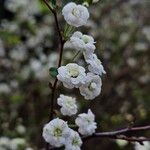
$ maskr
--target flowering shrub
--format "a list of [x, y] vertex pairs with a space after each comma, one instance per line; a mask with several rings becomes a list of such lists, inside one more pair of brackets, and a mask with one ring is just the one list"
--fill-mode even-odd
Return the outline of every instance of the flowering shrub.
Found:
[[[61, 0], [49, 0], [45, 1], [50, 6], [51, 14], [42, 1], [26, 0], [4, 0], [0, 6], [0, 107], [0, 133], [1, 137], [0, 148], [5, 150], [36, 149], [53, 148], [63, 146], [67, 149], [92, 149], [94, 145], [95, 149], [121, 149], [118, 147], [128, 149], [141, 147], [137, 144], [131, 146], [127, 141], [136, 140], [136, 134], [133, 134], [133, 138], [125, 134], [110, 136], [106, 136], [106, 138], [119, 139], [126, 139], [126, 141], [122, 140], [110, 140], [109, 144], [104, 140], [98, 140], [105, 135], [112, 135], [97, 131], [109, 131], [114, 128], [122, 127], [126, 126], [132, 129], [132, 124], [137, 125], [149, 123], [149, 94], [148, 90], [149, 72], [148, 58], [149, 38], [149, 29], [146, 12], [149, 6], [142, 1], [124, 1], [116, 0], [100, 1], [98, 4], [97, 1], [83, 0], [79, 1], [75, 0]], [[57, 131], [49, 125], [45, 125], [43, 131], [47, 128], [42, 137], [40, 134], [44, 124], [49, 120], [49, 124], [56, 119], [54, 124], [67, 125], [66, 132], [59, 125]], [[95, 137], [100, 137], [93, 140], [85, 141]], [[142, 141], [144, 137], [140, 137], [138, 140]], [[55, 25], [56, 18], [59, 23]], [[64, 131], [63, 138], [60, 134]], [[49, 79], [49, 87], [51, 91], [47, 87]], [[145, 136], [150, 134], [146, 131]], [[45, 142], [49, 143], [46, 148]], [[56, 66], [58, 60], [60, 65]], [[63, 51], [62, 56], [59, 52]], [[54, 130], [55, 136], [52, 134]], [[58, 33], [58, 26], [60, 32]], [[102, 61], [98, 58], [102, 58]]]
[[[76, 51], [83, 52], [84, 58], [88, 65], [89, 63], [88, 69], [88, 73], [85, 68], [75, 63], [71, 62], [65, 66], [61, 66], [59, 64], [57, 72], [58, 72], [57, 79], [63, 83], [64, 87], [71, 89], [75, 88], [79, 88], [81, 95], [83, 95], [85, 99], [89, 99], [92, 100], [100, 94], [101, 90], [102, 83], [100, 75], [105, 72], [100, 60], [99, 60], [94, 52], [96, 48], [94, 44], [95, 43], [93, 37], [87, 35], [83, 35], [81, 32], [77, 31], [72, 34], [72, 36], [68, 39], [72, 46]], [[66, 149], [79, 150], [82, 143], [81, 139], [78, 133], [72, 129], [68, 127], [66, 122], [57, 118], [52, 120], [44, 127], [43, 132], [43, 136], [46, 142], [53, 146], [58, 147], [65, 145]], [[86, 7], [81, 5], [78, 5], [72, 2], [66, 4], [62, 10], [62, 13], [67, 23], [72, 26], [77, 27], [81, 26], [86, 24], [89, 17], [89, 13]], [[75, 121], [76, 124], [79, 128], [79, 133], [83, 135], [92, 135], [97, 127], [95, 121], [95, 117], [91, 110], [89, 109], [87, 114], [83, 113], [84, 114], [79, 114]], [[61, 111], [62, 115], [66, 115], [70, 116], [77, 113], [77, 106], [75, 100], [71, 97], [63, 95], [60, 95], [57, 101], [58, 105], [62, 106]], [[71, 135], [70, 140], [73, 140], [68, 143], [68, 136]], [[60, 42], [63, 42], [62, 36]], [[63, 46], [61, 50], [63, 53]], [[58, 28], [59, 31], [59, 25]], [[52, 99], [53, 102], [53, 96]], [[52, 9], [53, 12], [53, 8]]]

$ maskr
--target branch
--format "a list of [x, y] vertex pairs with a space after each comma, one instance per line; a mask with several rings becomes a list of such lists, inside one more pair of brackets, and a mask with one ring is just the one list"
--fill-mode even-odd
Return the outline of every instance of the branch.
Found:
[[[59, 48], [60, 46], [59, 51], [59, 56], [58, 69], [61, 65], [63, 52], [63, 49], [65, 41], [62, 36], [60, 27], [59, 26], [57, 15], [56, 11], [51, 7], [47, 1], [48, 0], [43, 0], [46, 5], [51, 12], [53, 14], [56, 26], [56, 29], [58, 33], [59, 39], [59, 46], [60, 44]], [[53, 85], [50, 89], [52, 89], [51, 102], [51, 106], [50, 119], [53, 119], [53, 115], [54, 103], [55, 92], [56, 90], [58, 79], [56, 78]]]
[[[125, 140], [129, 142], [140, 142], [138, 143], [143, 144], [144, 141], [150, 141], [150, 137], [148, 138], [144, 137], [140, 137], [132, 136], [130, 135], [136, 132], [137, 134], [137, 132], [146, 131], [150, 130], [150, 125], [146, 126], [138, 127], [130, 127], [123, 129], [114, 131], [106, 132], [102, 132], [96, 133], [91, 136], [88, 136], [82, 137], [83, 141], [84, 141], [95, 138], [102, 138], [117, 139]], [[58, 150], [61, 148], [50, 147], [51, 150]]]
[[130, 127], [123, 129], [110, 132], [104, 132], [96, 133], [91, 136], [82, 137], [84, 138], [82, 139], [87, 139], [97, 137], [104, 137], [115, 138], [119, 135], [123, 135], [132, 134], [134, 132], [145, 131], [150, 130], [150, 125], [146, 126], [140, 127]]
[[[56, 11], [50, 6], [47, 0], [43, 0], [46, 5], [51, 12], [53, 14], [56, 26], [56, 28], [59, 38], [59, 54], [58, 69], [61, 65], [63, 53], [63, 51], [65, 40], [63, 38], [62, 33], [61, 35], [61, 30], [59, 26], [57, 15]], [[54, 102], [55, 96], [57, 85], [58, 80], [56, 77], [54, 83], [51, 87], [49, 83], [49, 87], [52, 91], [51, 98], [50, 113], [50, 120], [52, 120], [54, 115]], [[49, 145], [47, 142], [46, 146], [46, 150], [49, 150]]]

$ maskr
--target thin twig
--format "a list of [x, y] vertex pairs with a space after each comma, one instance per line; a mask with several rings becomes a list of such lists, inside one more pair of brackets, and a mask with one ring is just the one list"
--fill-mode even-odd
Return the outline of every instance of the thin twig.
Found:
[[[129, 142], [140, 142], [138, 143], [143, 144], [144, 141], [150, 141], [150, 136], [149, 138], [143, 137], [141, 137], [131, 136], [131, 134], [143, 131], [146, 131], [150, 130], [150, 125], [147, 126], [137, 127], [132, 127], [114, 131], [108, 132], [102, 132], [96, 133], [90, 136], [88, 136], [82, 137], [83, 142], [84, 141], [95, 138], [102, 138], [117, 139], [125, 140]], [[58, 148], [52, 147], [50, 147], [50, 149], [55, 150], [57, 149], [58, 150]]]
[[[48, 0], [43, 0], [44, 2], [47, 6], [53, 15], [55, 20], [56, 28], [57, 32], [58, 32], [59, 39], [59, 43], [60, 47], [59, 50], [59, 54], [58, 69], [61, 65], [63, 52], [63, 49], [65, 41], [64, 41], [62, 36], [60, 27], [59, 26], [57, 15], [56, 11], [52, 8], [51, 7], [47, 1]], [[51, 108], [50, 115], [50, 119], [53, 119], [54, 101], [56, 88], [57, 86], [58, 79], [56, 78], [53, 85], [51, 89], [52, 89], [51, 102]]]
[[[59, 26], [57, 15], [56, 11], [52, 8], [51, 7], [47, 1], [48, 0], [43, 0], [44, 2], [47, 6], [51, 12], [53, 14], [56, 26], [56, 28], [59, 38], [59, 54], [58, 69], [61, 65], [63, 53], [63, 51], [65, 40], [63, 38], [62, 33], [61, 35], [61, 30]], [[54, 86], [49, 86], [52, 91], [51, 90], [52, 95], [51, 93], [51, 98], [50, 113], [50, 120], [52, 120], [54, 115], [54, 102], [55, 96], [57, 85], [58, 80], [56, 77], [53, 85]], [[49, 150], [49, 144], [47, 144], [46, 149], [47, 150]]]
[[146, 126], [140, 127], [127, 128], [123, 129], [110, 132], [104, 132], [96, 133], [91, 136], [87, 136], [82, 138], [85, 140], [92, 138], [100, 137], [113, 138], [117, 138], [119, 134], [120, 135], [126, 135], [130, 133], [131, 134], [136, 132], [150, 130], [150, 125]]

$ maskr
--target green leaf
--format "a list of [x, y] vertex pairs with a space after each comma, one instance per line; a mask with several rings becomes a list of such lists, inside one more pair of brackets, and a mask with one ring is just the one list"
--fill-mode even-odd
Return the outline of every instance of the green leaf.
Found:
[[56, 77], [58, 74], [57, 68], [53, 67], [52, 66], [49, 70], [49, 72], [52, 77]]

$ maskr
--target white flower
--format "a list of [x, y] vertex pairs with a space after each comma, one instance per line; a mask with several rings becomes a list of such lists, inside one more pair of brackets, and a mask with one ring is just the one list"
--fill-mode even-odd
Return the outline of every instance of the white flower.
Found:
[[26, 128], [22, 125], [18, 125], [16, 128], [16, 131], [21, 134], [24, 134], [26, 132]]
[[78, 133], [79, 132], [73, 131], [75, 130], [70, 129], [70, 132], [68, 138], [66, 140], [65, 146], [65, 150], [82, 150], [80, 148], [82, 144], [82, 142], [81, 138]]
[[140, 145], [139, 143], [135, 143], [135, 150], [150, 150], [150, 142], [145, 141], [145, 142], [142, 143], [145, 145]]
[[55, 119], [54, 119], [45, 125], [43, 129], [43, 137], [45, 140], [47, 142], [53, 146], [58, 147], [62, 146], [65, 142], [65, 139], [68, 134], [69, 130], [69, 128], [66, 122], [58, 118], [57, 118]]
[[86, 113], [80, 114], [78, 116], [75, 121], [75, 123], [79, 126], [79, 130], [78, 131], [83, 135], [93, 135], [91, 134], [95, 133], [95, 129], [97, 128], [97, 123], [95, 121], [95, 117], [93, 113], [92, 113], [90, 109], [89, 108], [87, 115]]
[[0, 137], [0, 150], [3, 149], [1, 150], [6, 150], [10, 148], [10, 139], [7, 137]]
[[64, 17], [64, 18], [68, 24], [73, 26], [78, 27], [86, 24], [89, 17], [89, 13], [88, 10], [85, 6], [79, 5], [74, 4], [76, 3], [71, 2], [66, 5], [64, 7], [62, 11], [62, 13]]
[[89, 64], [88, 69], [89, 71], [93, 73], [98, 75], [102, 75], [102, 73], [105, 74], [106, 74], [106, 73], [103, 66], [101, 62], [97, 57], [96, 54], [94, 54], [90, 55], [90, 56], [85, 54], [84, 57], [87, 63]]
[[99, 2], [99, 0], [94, 0], [91, 2], [95, 3]]
[[10, 144], [11, 150], [16, 150], [20, 148], [18, 147], [23, 147], [21, 148], [25, 147], [26, 143], [25, 139], [21, 138], [15, 138], [11, 140]]
[[83, 35], [81, 32], [77, 31], [71, 36], [70, 41], [74, 49], [78, 50], [79, 52], [79, 50], [84, 52], [85, 51], [88, 53], [92, 54], [94, 51], [96, 47], [95, 48], [94, 42], [95, 44], [93, 37], [87, 35]]
[[79, 88], [81, 95], [84, 96], [85, 99], [89, 100], [89, 99], [91, 100], [98, 96], [100, 94], [101, 90], [102, 82], [100, 77], [99, 76], [92, 73], [88, 73], [86, 77], [86, 79], [85, 84], [82, 84]]
[[70, 63], [65, 66], [61, 66], [59, 69], [58, 67], [58, 74], [57, 76], [58, 80], [62, 81], [64, 86], [67, 88], [71, 89], [75, 87], [77, 88], [82, 84], [85, 82], [85, 78], [86, 74], [85, 73], [85, 69], [81, 66], [80, 66], [75, 63]]
[[61, 94], [59, 98], [57, 100], [58, 105], [62, 106], [61, 111], [62, 114], [64, 115], [68, 115], [69, 116], [73, 115], [77, 113], [77, 110], [76, 99], [69, 96], [64, 96], [66, 95]]

